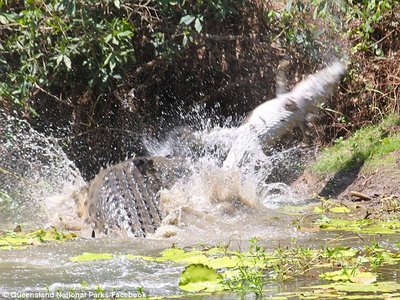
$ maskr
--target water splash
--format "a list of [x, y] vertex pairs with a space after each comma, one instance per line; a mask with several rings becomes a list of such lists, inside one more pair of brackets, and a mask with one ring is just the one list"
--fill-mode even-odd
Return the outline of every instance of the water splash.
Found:
[[0, 222], [5, 227], [21, 224], [32, 226], [44, 226], [48, 224], [55, 225], [62, 223], [70, 224], [77, 220], [75, 204], [71, 192], [84, 185], [84, 181], [76, 167], [68, 158], [54, 138], [45, 136], [32, 128], [27, 122], [11, 116], [0, 110]]
[[[294, 204], [301, 203], [303, 198], [296, 194], [288, 185], [299, 175], [308, 157], [308, 152], [298, 147], [294, 147], [280, 151], [271, 151], [267, 156], [261, 146], [248, 143], [242, 146], [252, 150], [244, 165], [227, 167], [223, 165], [237, 133], [236, 127], [232, 127], [230, 123], [224, 126], [209, 126], [216, 123], [211, 122], [209, 118], [205, 118], [204, 130], [196, 130], [189, 127], [173, 129], [164, 139], [157, 140], [147, 139], [145, 143], [149, 148], [149, 152], [155, 156], [174, 156], [178, 153], [188, 158], [186, 167], [190, 170], [189, 175], [181, 178], [169, 189], [165, 189], [160, 192], [160, 199], [165, 217], [162, 225], [157, 231], [156, 236], [168, 237], [200, 230], [211, 232], [229, 225], [228, 232], [232, 232], [233, 228], [239, 229], [243, 223], [252, 224], [252, 231], [261, 224], [255, 220], [272, 209], [288, 203]], [[218, 232], [223, 235], [223, 230]]]
[[[160, 197], [164, 218], [163, 223], [155, 235], [164, 237], [176, 235], [183, 231], [190, 235], [193, 230], [203, 230], [204, 234], [219, 228], [220, 232], [243, 232], [242, 224], [251, 225], [251, 233], [257, 228], [261, 231], [265, 229], [258, 220], [265, 218], [267, 211], [284, 203], [291, 202], [295, 203], [300, 200], [291, 190], [283, 178], [288, 178], [287, 173], [293, 173], [294, 161], [299, 162], [297, 154], [302, 153], [302, 149], [294, 148], [266, 155], [261, 147], [254, 147], [249, 162], [239, 167], [226, 168], [223, 163], [236, 137], [237, 132], [231, 119], [224, 120], [220, 119], [214, 120], [199, 113], [202, 119], [197, 120], [198, 126], [178, 127], [168, 132], [164, 138], [156, 139], [152, 137], [145, 139], [147, 149], [151, 156], [180, 157], [180, 162], [188, 172], [174, 183], [171, 188], [160, 191]], [[79, 191], [85, 184], [74, 164], [68, 159], [56, 140], [39, 133], [25, 122], [1, 113], [0, 173], [1, 223], [14, 225], [21, 223], [34, 226], [47, 225], [62, 225], [70, 227], [82, 227], [82, 220], [77, 217], [77, 205], [72, 194]]]
[[[160, 121], [160, 128], [167, 127], [167, 131], [161, 130], [161, 136], [144, 136], [142, 139], [144, 146], [147, 150], [150, 156], [171, 156], [188, 157], [195, 160], [201, 156], [205, 156], [217, 151], [214, 156], [223, 157], [230, 147], [233, 137], [235, 133], [232, 129], [243, 117], [236, 115], [237, 116], [223, 117], [219, 112], [219, 102], [211, 109], [206, 109], [205, 105], [199, 104], [195, 104], [190, 111], [185, 110], [184, 107], [177, 105], [173, 114], [164, 114]], [[170, 120], [174, 118], [179, 119], [179, 123], [185, 125], [177, 126], [173, 126]]]

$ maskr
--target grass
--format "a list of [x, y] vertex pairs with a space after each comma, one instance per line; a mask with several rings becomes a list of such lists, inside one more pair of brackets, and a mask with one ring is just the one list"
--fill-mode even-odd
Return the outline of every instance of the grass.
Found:
[[396, 129], [400, 124], [400, 115], [391, 115], [378, 124], [365, 127], [355, 132], [354, 135], [347, 139], [338, 139], [333, 146], [324, 149], [317, 159], [312, 168], [319, 175], [332, 175], [342, 170], [345, 170], [361, 164], [363, 165], [363, 170], [367, 172], [381, 165], [389, 165], [393, 164], [395, 160], [394, 156], [388, 155], [393, 152], [400, 149], [400, 130]]

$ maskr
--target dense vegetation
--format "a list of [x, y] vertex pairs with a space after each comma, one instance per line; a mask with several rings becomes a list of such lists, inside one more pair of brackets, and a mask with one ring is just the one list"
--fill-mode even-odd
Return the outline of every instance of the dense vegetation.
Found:
[[[275, 95], [275, 74], [280, 61], [287, 58], [289, 65], [287, 77], [290, 87], [302, 74], [312, 72], [337, 57], [351, 61], [350, 71], [336, 98], [324, 104], [320, 113], [326, 116], [318, 121], [316, 128], [320, 142], [325, 143], [346, 135], [363, 125], [376, 122], [388, 113], [399, 112], [400, 42], [400, 3], [395, 0], [349, 0], [337, 3], [324, 0], [295, 1], [203, 0], [194, 1], [176, 0], [130, 1], [119, 0], [0, 0], [0, 106], [9, 113], [25, 117], [40, 130], [60, 138], [71, 156], [87, 177], [93, 176], [101, 165], [123, 159], [134, 152], [142, 155], [141, 134], [156, 134], [175, 125], [189, 122], [193, 126], [199, 126], [193, 118], [183, 119], [179, 113], [185, 111], [190, 114], [194, 107], [201, 107], [201, 114], [213, 110], [221, 116], [234, 116], [234, 122], [259, 103]], [[104, 144], [111, 146], [104, 150]]]

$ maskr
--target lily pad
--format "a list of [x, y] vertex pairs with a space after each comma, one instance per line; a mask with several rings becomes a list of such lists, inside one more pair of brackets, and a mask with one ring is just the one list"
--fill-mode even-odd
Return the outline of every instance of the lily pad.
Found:
[[0, 249], [21, 249], [31, 245], [38, 245], [42, 244], [46, 242], [55, 241], [63, 241], [67, 239], [71, 239], [77, 236], [73, 233], [66, 233], [62, 231], [59, 231], [55, 228], [50, 228], [48, 229], [38, 229], [33, 231], [25, 232], [20, 231], [16, 232], [11, 231], [3, 232], [0, 236]]
[[395, 282], [376, 282], [369, 284], [363, 284], [351, 282], [334, 282], [334, 283], [323, 285], [309, 286], [305, 287], [301, 287], [302, 290], [335, 290], [341, 292], [346, 292], [351, 293], [355, 292], [382, 293], [392, 293], [400, 290], [400, 284]]
[[323, 256], [327, 258], [338, 259], [342, 258], [346, 258], [355, 257], [359, 252], [359, 250], [349, 247], [342, 247], [338, 246], [336, 247], [328, 247], [324, 248]]
[[99, 260], [110, 260], [113, 258], [113, 254], [107, 253], [94, 253], [84, 252], [83, 254], [69, 258], [73, 262], [83, 262]]
[[334, 213], [348, 213], [352, 211], [348, 208], [344, 206], [337, 206], [330, 208], [325, 208], [321, 206], [316, 206], [313, 211], [315, 213], [322, 213], [328, 211]]
[[320, 274], [320, 277], [326, 280], [337, 281], [342, 281], [356, 283], [369, 284], [375, 282], [377, 278], [377, 274], [370, 272], [364, 272], [358, 271], [352, 272], [348, 270], [340, 270], [338, 271], [328, 272]]
[[171, 261], [183, 264], [203, 264], [215, 269], [226, 268], [232, 268], [237, 267], [239, 263], [246, 266], [252, 266], [255, 264], [253, 256], [249, 255], [248, 256], [242, 255], [240, 260], [237, 253], [233, 252], [229, 252], [223, 249], [218, 247], [214, 247], [204, 251], [196, 250], [186, 251], [180, 248], [173, 248], [167, 249], [162, 252], [160, 257], [157, 257], [128, 255], [124, 256], [129, 259], [140, 259], [159, 262]]
[[400, 290], [400, 284], [393, 282], [378, 282], [371, 284], [365, 284], [353, 283], [349, 282], [351, 283], [343, 283], [337, 284], [333, 287], [338, 291], [353, 292], [358, 292], [379, 293], [392, 293]]
[[396, 234], [400, 233], [400, 222], [396, 221], [389, 221], [383, 222], [373, 221], [368, 219], [352, 220], [333, 219], [323, 216], [316, 222], [322, 230], [334, 230], [349, 231], [367, 234]]
[[185, 268], [180, 277], [179, 283], [179, 287], [183, 290], [189, 292], [197, 292], [201, 291], [208, 292], [213, 292], [225, 290], [222, 284], [221, 285], [222, 276], [213, 269], [203, 264], [191, 264]]

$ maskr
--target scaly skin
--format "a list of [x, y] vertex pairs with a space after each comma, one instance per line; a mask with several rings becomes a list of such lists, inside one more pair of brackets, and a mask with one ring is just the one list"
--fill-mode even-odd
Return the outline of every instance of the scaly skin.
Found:
[[[110, 167], [100, 172], [81, 195], [78, 209], [83, 219], [92, 225], [94, 230], [98, 233], [120, 232], [126, 234], [141, 237], [145, 237], [156, 230], [160, 225], [163, 217], [157, 194], [162, 188], [169, 188], [182, 176], [187, 175], [190, 171], [183, 158], [149, 157], [131, 159]], [[203, 139], [203, 148], [206, 141], [211, 141], [218, 145], [218, 137], [224, 140], [234, 140], [224, 164], [224, 168], [244, 165], [252, 151], [261, 151], [262, 145], [273, 145], [280, 137], [298, 124], [302, 123], [308, 113], [314, 109], [317, 102], [329, 89], [330, 85], [336, 84], [347, 69], [341, 62], [337, 62], [313, 75], [296, 85], [292, 91], [278, 96], [274, 99], [266, 102], [255, 108], [243, 125], [238, 128], [215, 130], [207, 133], [204, 137], [193, 135], [184, 146], [189, 147], [193, 140]], [[185, 152], [179, 153], [174, 154], [185, 156]]]
[[78, 213], [86, 222], [90, 224], [96, 235], [112, 233], [124, 235], [130, 235], [138, 237], [146, 237], [149, 233], [153, 233], [160, 226], [162, 218], [162, 214], [158, 196], [158, 192], [163, 188], [169, 188], [179, 177], [183, 176], [187, 171], [181, 160], [177, 159], [161, 157], [138, 158], [130, 159], [102, 170], [78, 196]]
[[232, 146], [224, 163], [224, 167], [242, 166], [247, 160], [250, 153], [249, 148], [254, 151], [254, 148], [267, 146], [271, 146], [281, 137], [296, 126], [304, 123], [306, 117], [316, 106], [318, 100], [328, 92], [332, 86], [338, 82], [346, 70], [346, 66], [340, 62], [336, 62], [331, 65], [318, 72], [310, 76], [296, 85], [290, 92], [279, 95], [275, 98], [266, 102], [255, 108], [244, 123], [237, 130], [237, 136]]

